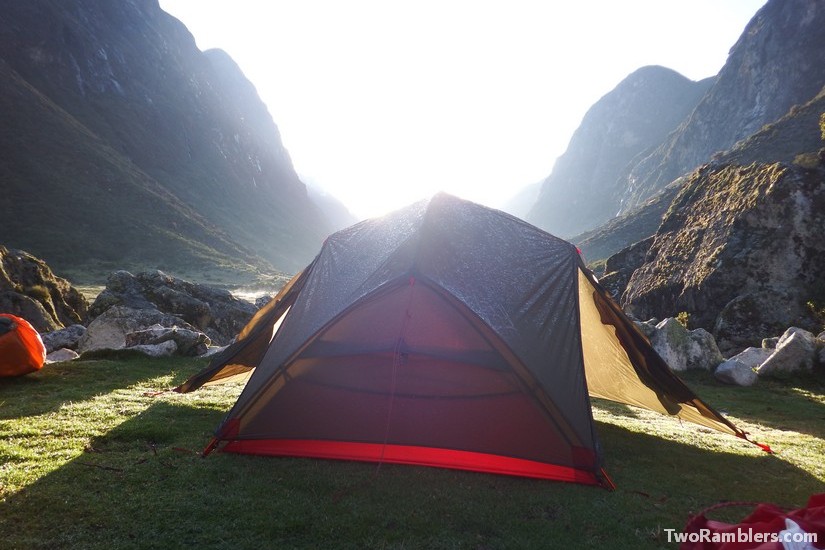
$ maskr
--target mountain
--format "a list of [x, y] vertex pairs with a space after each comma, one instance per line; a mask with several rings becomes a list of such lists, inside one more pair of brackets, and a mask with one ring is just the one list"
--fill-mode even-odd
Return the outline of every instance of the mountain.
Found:
[[690, 112], [713, 83], [712, 79], [694, 82], [672, 70], [657, 66], [639, 68], [589, 109], [570, 141], [567, 150], [557, 161], [551, 174], [543, 183], [537, 200], [527, 216], [527, 220], [558, 236], [571, 236], [598, 226], [615, 216], [622, 206], [621, 202], [624, 189], [617, 184], [625, 174], [631, 161], [660, 144]]
[[522, 188], [505, 202], [500, 208], [504, 211], [520, 218], [525, 219], [538, 198], [541, 187], [541, 181], [528, 185]]
[[336, 231], [350, 226], [358, 222], [358, 218], [348, 210], [346, 206], [338, 199], [313, 183], [307, 181], [307, 187], [310, 198], [319, 208], [332, 231]]
[[684, 311], [691, 326], [712, 330], [723, 352], [732, 353], [795, 326], [818, 332], [825, 326], [825, 287], [820, 274], [825, 270], [825, 248], [820, 239], [825, 223], [825, 67], [820, 62], [825, 56], [825, 3], [808, 0], [770, 0], [753, 18], [733, 48], [716, 81], [689, 116], [651, 152], [636, 159], [624, 180], [619, 180], [622, 213], [603, 226], [574, 237], [589, 261], [606, 258], [600, 280], [628, 312], [641, 318], [671, 316]]
[[156, 0], [111, 2], [104, 0], [30, 0], [4, 3], [0, 23], [0, 125], [0, 184], [5, 192], [0, 200], [3, 244], [31, 251], [62, 273], [97, 277], [113, 269], [159, 268], [178, 273], [221, 277], [261, 271], [300, 269], [316, 252], [329, 227], [296, 174], [273, 121], [255, 89], [228, 55], [215, 49], [202, 53], [183, 24], [161, 10]]
[[[755, 15], [735, 45], [713, 86], [679, 127], [647, 156], [640, 155], [616, 185], [620, 192], [613, 202], [620, 214], [601, 226], [571, 237], [590, 261], [604, 259], [633, 243], [653, 235], [674, 196], [694, 169], [705, 163], [791, 162], [799, 152], [815, 149], [818, 136], [809, 130], [817, 122], [816, 106], [806, 104], [825, 86], [825, 67], [815, 61], [825, 56], [825, 39], [820, 30], [825, 20], [825, 4], [805, 0], [779, 1], [771, 0]], [[598, 162], [598, 157], [593, 155], [590, 162]]]
[[819, 0], [770, 0], [751, 20], [730, 53], [713, 86], [675, 132], [657, 146], [654, 151], [636, 164], [620, 184], [623, 189], [621, 211], [625, 212], [643, 202], [678, 177], [709, 161], [714, 154], [726, 151], [739, 141], [758, 131], [764, 125], [773, 122], [788, 112], [794, 105], [806, 103], [820, 91], [825, 83], [825, 66], [822, 62], [825, 49], [825, 4]]

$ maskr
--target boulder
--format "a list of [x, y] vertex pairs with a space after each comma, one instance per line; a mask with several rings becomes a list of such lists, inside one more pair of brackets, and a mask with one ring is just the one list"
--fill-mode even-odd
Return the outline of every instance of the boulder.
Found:
[[751, 368], [732, 359], [729, 359], [720, 364], [714, 373], [714, 377], [718, 380], [724, 383], [740, 386], [750, 386], [756, 383], [758, 377], [755, 371]]
[[620, 300], [634, 271], [644, 264], [646, 255], [653, 241], [653, 236], [633, 244], [608, 258], [605, 263], [605, 274], [598, 279], [600, 283], [616, 301]]
[[674, 318], [667, 318], [656, 325], [656, 330], [650, 339], [654, 348], [670, 367], [673, 371], [684, 371], [690, 369], [712, 370], [724, 360], [712, 336], [702, 328], [690, 332], [678, 321]]
[[75, 351], [70, 349], [65, 348], [61, 348], [51, 352], [46, 356], [46, 362], [47, 364], [59, 362], [64, 362], [73, 360], [78, 358], [79, 354]]
[[688, 354], [688, 368], [693, 368], [712, 371], [721, 363], [725, 360], [712, 334], [700, 327], [689, 332], [690, 337], [695, 345], [689, 347]]
[[181, 355], [192, 356], [202, 355], [206, 352], [211, 342], [208, 336], [200, 332], [177, 327], [164, 327], [160, 325], [154, 325], [145, 329], [126, 334], [124, 345], [128, 348], [141, 345], [155, 345], [171, 340], [175, 342], [177, 347], [177, 353]]
[[795, 373], [812, 371], [816, 358], [816, 337], [811, 333], [800, 328], [792, 327], [787, 330], [779, 340], [775, 351], [767, 360], [762, 363], [757, 372], [760, 377], [770, 376], [781, 378]]
[[41, 337], [48, 353], [64, 348], [72, 350], [76, 349], [79, 341], [85, 333], [87, 328], [82, 325], [76, 324], [65, 328], [41, 334]]
[[74, 324], [84, 323], [87, 316], [88, 304], [84, 296], [66, 280], [55, 275], [45, 262], [22, 250], [11, 249], [0, 245], [0, 312], [9, 313], [22, 317], [31, 323], [38, 332], [48, 332]]
[[78, 343], [78, 353], [102, 349], [123, 349], [126, 345], [126, 335], [156, 325], [167, 327], [178, 327], [193, 331], [197, 330], [181, 318], [161, 312], [155, 309], [136, 309], [124, 306], [116, 306], [108, 309], [90, 323], [85, 333]]
[[200, 284], [193, 283], [170, 276], [160, 271], [145, 272], [134, 275], [125, 271], [118, 271], [110, 275], [106, 287], [91, 306], [90, 315], [94, 317], [102, 314], [111, 307], [122, 306], [140, 310], [144, 309], [161, 311], [184, 320], [218, 344], [227, 344], [235, 337], [257, 311], [256, 307], [251, 303], [234, 297], [229, 291]]
[[756, 383], [758, 377], [756, 371], [758, 367], [772, 355], [774, 350], [754, 347], [750, 347], [720, 364], [714, 373], [715, 378], [722, 382], [742, 386], [750, 386]]
[[168, 340], [157, 344], [146, 344], [129, 347], [128, 349], [142, 353], [150, 357], [168, 357], [174, 355], [177, 351], [177, 345], [174, 340]]

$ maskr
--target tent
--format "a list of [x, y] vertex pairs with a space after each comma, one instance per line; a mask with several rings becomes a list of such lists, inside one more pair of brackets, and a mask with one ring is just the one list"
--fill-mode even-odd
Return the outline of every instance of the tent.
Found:
[[644, 336], [608, 296], [584, 264], [576, 247], [508, 214], [443, 194], [382, 217], [365, 221], [329, 236], [317, 257], [250, 321], [234, 344], [176, 390], [187, 393], [205, 384], [248, 376], [248, 382], [204, 454], [223, 444], [222, 451], [266, 455], [312, 457], [424, 465], [607, 485], [589, 395], [646, 408], [742, 437], [746, 435], [700, 399], [668, 369]]

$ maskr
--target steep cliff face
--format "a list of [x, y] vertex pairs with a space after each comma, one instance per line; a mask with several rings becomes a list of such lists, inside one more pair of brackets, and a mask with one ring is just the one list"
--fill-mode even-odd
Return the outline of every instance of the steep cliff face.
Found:
[[571, 236], [596, 227], [614, 216], [621, 207], [620, 189], [615, 185], [628, 168], [628, 164], [640, 154], [659, 144], [689, 113], [709, 87], [712, 81], [693, 82], [672, 70], [656, 66], [638, 69], [601, 99], [587, 112], [581, 124], [572, 137], [566, 152], [558, 159], [552, 173], [543, 183], [537, 200], [527, 217], [529, 221], [559, 236]]
[[825, 66], [822, 62], [825, 50], [825, 3], [818, 0], [770, 0], [754, 17], [730, 52], [729, 57], [713, 86], [675, 132], [644, 159], [636, 163], [622, 183], [622, 212], [627, 211], [643, 202], [679, 176], [710, 160], [715, 153], [722, 152], [787, 113], [793, 105], [806, 103], [818, 93], [825, 83]]
[[[0, 159], [0, 176], [9, 195], [0, 207], [19, 222], [3, 234], [6, 242], [32, 251], [61, 269], [104, 259], [126, 267], [162, 267], [175, 271], [178, 256], [184, 268], [193, 263], [241, 264], [267, 268], [267, 261], [285, 270], [297, 270], [313, 256], [328, 228], [293, 169], [271, 117], [252, 86], [226, 53], [199, 51], [184, 25], [161, 10], [155, 0], [112, 2], [100, 0], [33, 0], [7, 3], [0, 18], [0, 54], [5, 81], [14, 83], [1, 92], [4, 105], [0, 122], [17, 133], [0, 138], [13, 154]], [[146, 242], [127, 243], [137, 235], [163, 240], [155, 258]], [[74, 259], [64, 254], [67, 240], [92, 243], [92, 247], [76, 246]], [[45, 124], [39, 127], [22, 115], [25, 111]]]
[[728, 165], [708, 165], [696, 171], [674, 200], [647, 252], [644, 264], [633, 273], [622, 298], [623, 305], [638, 317], [665, 316], [685, 310], [697, 326], [713, 328], [721, 346], [727, 349], [757, 344], [763, 336], [777, 334], [792, 324], [817, 330], [819, 321], [812, 316], [807, 302], [821, 303], [825, 295], [821, 274], [825, 268], [825, 244], [820, 236], [825, 223], [825, 165], [809, 168], [779, 163], [771, 164], [754, 163], [748, 166]]

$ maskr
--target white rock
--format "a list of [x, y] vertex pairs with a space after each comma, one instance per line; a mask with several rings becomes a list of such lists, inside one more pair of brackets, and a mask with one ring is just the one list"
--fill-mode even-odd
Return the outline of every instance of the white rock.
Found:
[[725, 383], [741, 386], [750, 386], [756, 383], [758, 377], [756, 371], [751, 367], [734, 359], [728, 359], [719, 365], [714, 373], [714, 377], [718, 380]]
[[688, 348], [687, 368], [692, 368], [713, 371], [724, 359], [713, 336], [709, 332], [702, 328], [698, 328], [689, 332], [690, 337], [694, 344]]
[[650, 336], [651, 344], [673, 371], [684, 371], [690, 369], [712, 370], [724, 360], [722, 355], [711, 334], [702, 328], [690, 332], [678, 321], [674, 318], [666, 318], [658, 324], [654, 333]]
[[79, 354], [74, 351], [66, 348], [62, 348], [57, 350], [53, 351], [46, 356], [46, 364], [49, 364], [59, 362], [70, 361], [75, 359], [79, 357]]
[[756, 369], [769, 358], [772, 356], [775, 351], [774, 349], [759, 348], [753, 347], [749, 347], [744, 350], [735, 356], [730, 358], [730, 360], [735, 360], [743, 364], [752, 369]]
[[149, 344], [133, 346], [125, 349], [137, 351], [151, 357], [167, 357], [175, 354], [178, 348], [174, 340], [168, 340], [158, 344]]
[[815, 343], [816, 337], [810, 332], [806, 330], [796, 327], [790, 327], [782, 335], [777, 342], [777, 347], [781, 346], [785, 342], [790, 339], [793, 335], [798, 334], [807, 341], [811, 341]]
[[768, 376], [781, 377], [798, 372], [810, 372], [813, 368], [816, 357], [816, 339], [810, 332], [799, 329], [791, 328], [780, 338], [775, 351], [759, 368], [757, 372], [760, 377]]

